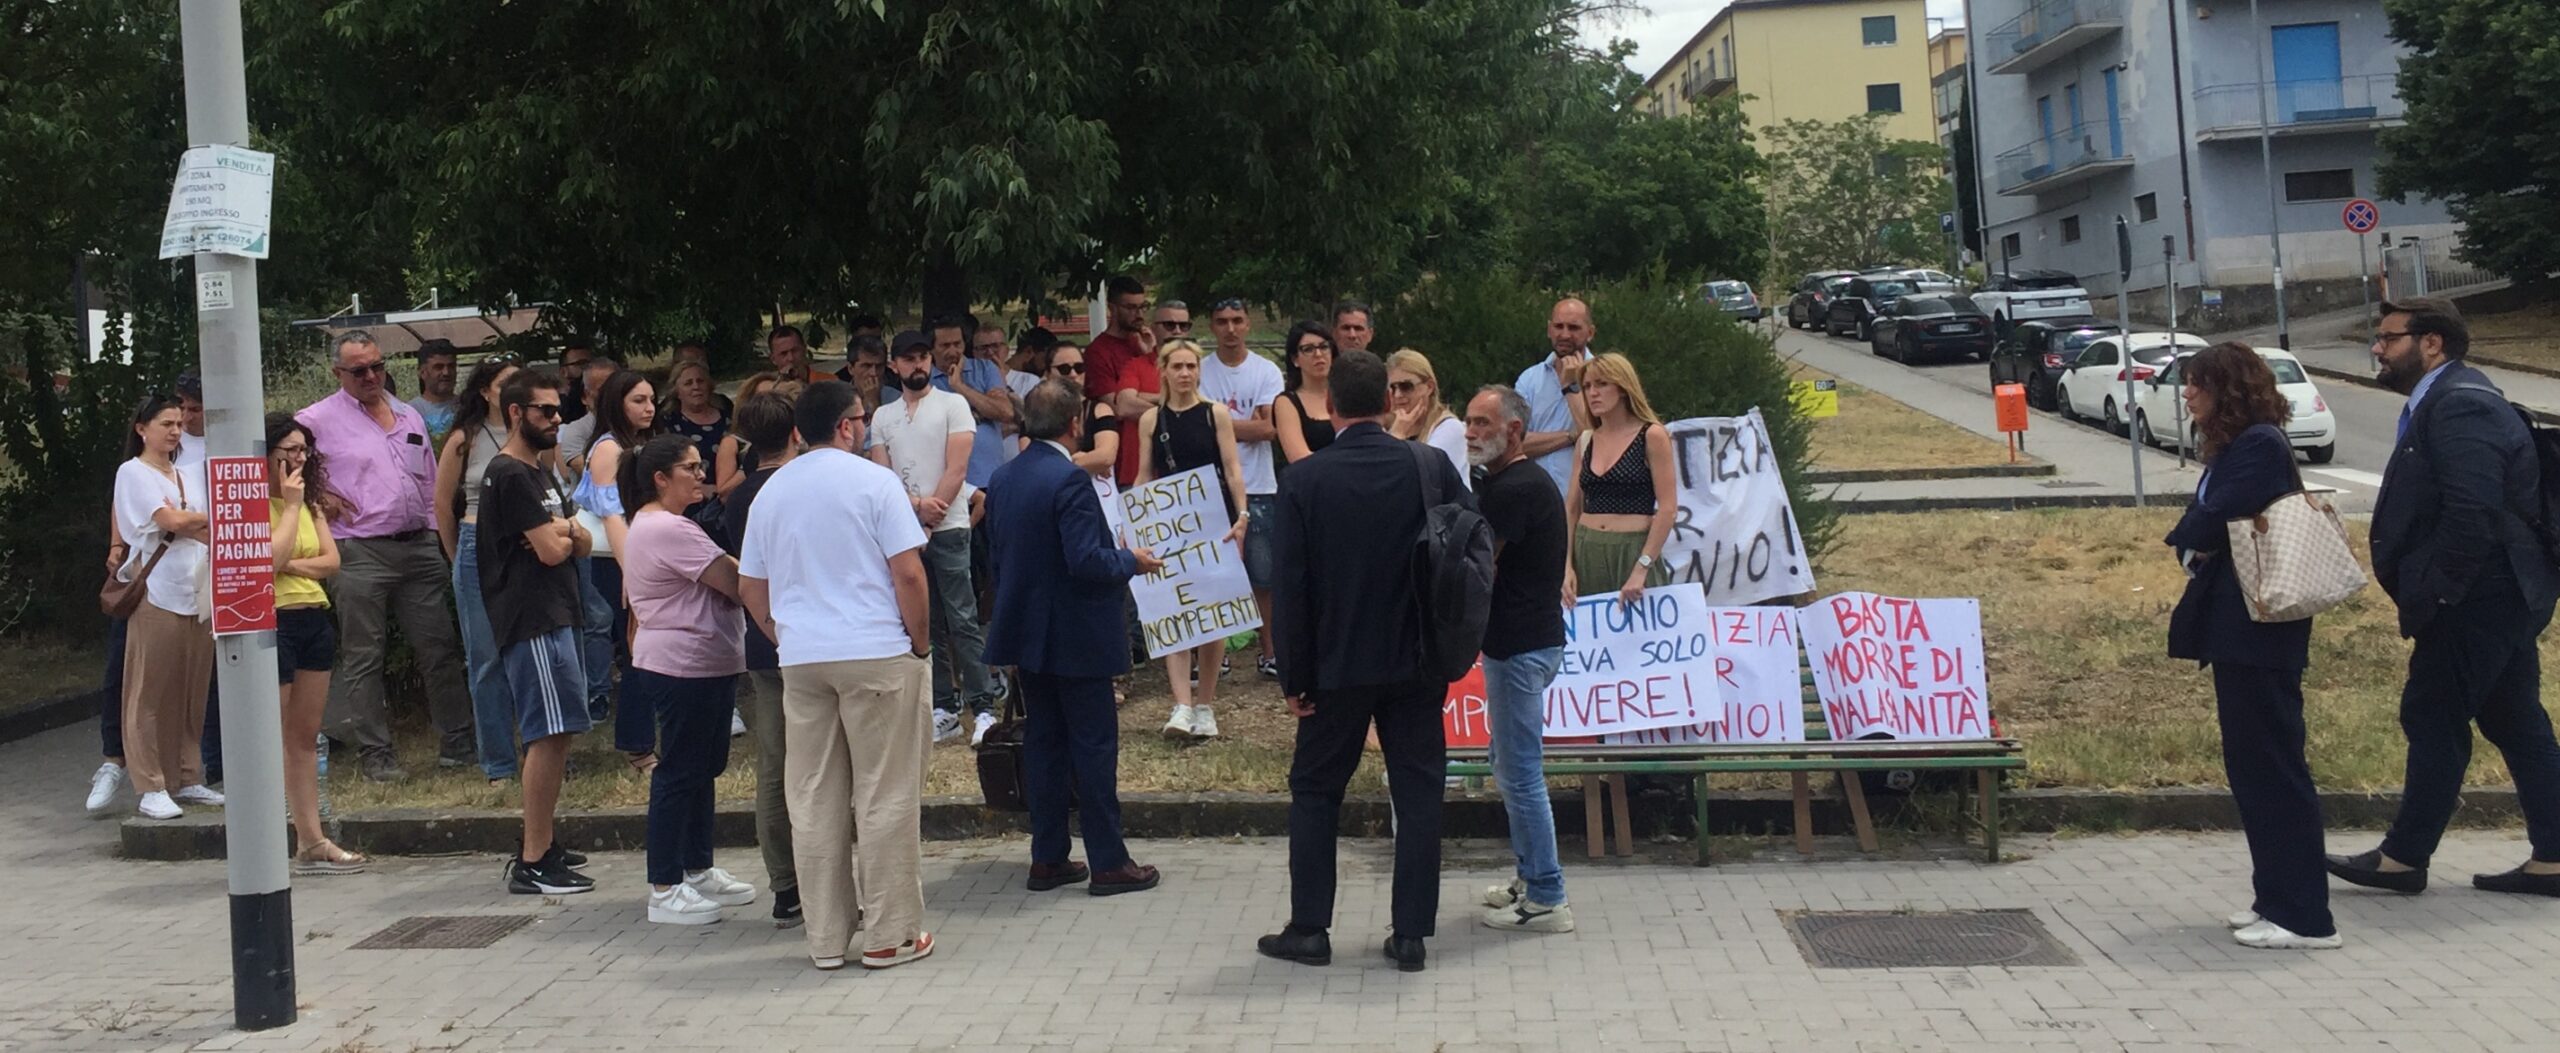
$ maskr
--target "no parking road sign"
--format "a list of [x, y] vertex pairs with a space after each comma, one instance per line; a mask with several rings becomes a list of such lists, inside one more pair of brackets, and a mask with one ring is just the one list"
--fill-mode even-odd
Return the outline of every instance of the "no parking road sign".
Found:
[[2379, 207], [2370, 200], [2358, 198], [2349, 202], [2342, 210], [2342, 221], [2347, 230], [2361, 235], [2369, 233], [2376, 229], [2379, 223]]

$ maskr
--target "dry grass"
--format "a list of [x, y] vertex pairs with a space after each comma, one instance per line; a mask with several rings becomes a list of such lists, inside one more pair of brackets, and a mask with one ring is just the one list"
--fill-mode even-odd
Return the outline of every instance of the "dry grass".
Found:
[[[1840, 415], [1813, 422], [1813, 457], [1816, 468], [1834, 470], [1871, 470], [1991, 465], [2008, 463], [2005, 446], [1870, 390], [1844, 381], [1839, 382]], [[1794, 379], [1816, 381], [1836, 379], [1828, 374], [1801, 364], [1790, 364]]]
[[76, 691], [94, 689], [101, 683], [104, 654], [98, 644], [69, 644], [39, 636], [13, 638], [9, 652], [10, 675], [5, 691], [0, 691], [0, 712], [16, 711]]
[[2560, 371], [2560, 334], [2560, 306], [2560, 302], [2546, 302], [2515, 311], [2469, 318], [2473, 352], [2489, 358]]

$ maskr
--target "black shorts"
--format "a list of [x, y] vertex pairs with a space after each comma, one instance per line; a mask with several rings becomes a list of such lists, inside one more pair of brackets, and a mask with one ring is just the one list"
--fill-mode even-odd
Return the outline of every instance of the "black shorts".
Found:
[[277, 652], [281, 683], [290, 683], [300, 671], [327, 672], [333, 668], [337, 652], [337, 631], [330, 610], [322, 607], [301, 607], [277, 610]]

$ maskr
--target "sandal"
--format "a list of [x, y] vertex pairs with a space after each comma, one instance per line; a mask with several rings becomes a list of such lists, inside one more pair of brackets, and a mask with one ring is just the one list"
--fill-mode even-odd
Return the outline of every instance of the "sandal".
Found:
[[650, 776], [659, 764], [658, 759], [654, 752], [646, 751], [626, 754], [631, 771], [644, 777]]
[[369, 866], [370, 859], [362, 854], [347, 850], [331, 841], [323, 840], [301, 850], [294, 858], [294, 872], [301, 875], [322, 876], [360, 873]]

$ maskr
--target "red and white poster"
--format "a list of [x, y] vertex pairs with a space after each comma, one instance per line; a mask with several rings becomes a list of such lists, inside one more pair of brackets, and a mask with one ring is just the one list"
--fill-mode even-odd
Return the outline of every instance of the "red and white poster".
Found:
[[210, 574], [213, 606], [212, 631], [217, 636], [272, 631], [275, 627], [271, 522], [265, 457], [217, 457], [206, 460], [210, 506]]
[[1970, 598], [1910, 599], [1854, 591], [1826, 598], [1799, 611], [1804, 647], [1832, 738], [1842, 741], [1874, 736], [1903, 740], [1979, 740], [1993, 737], [1984, 668], [1979, 603]]

